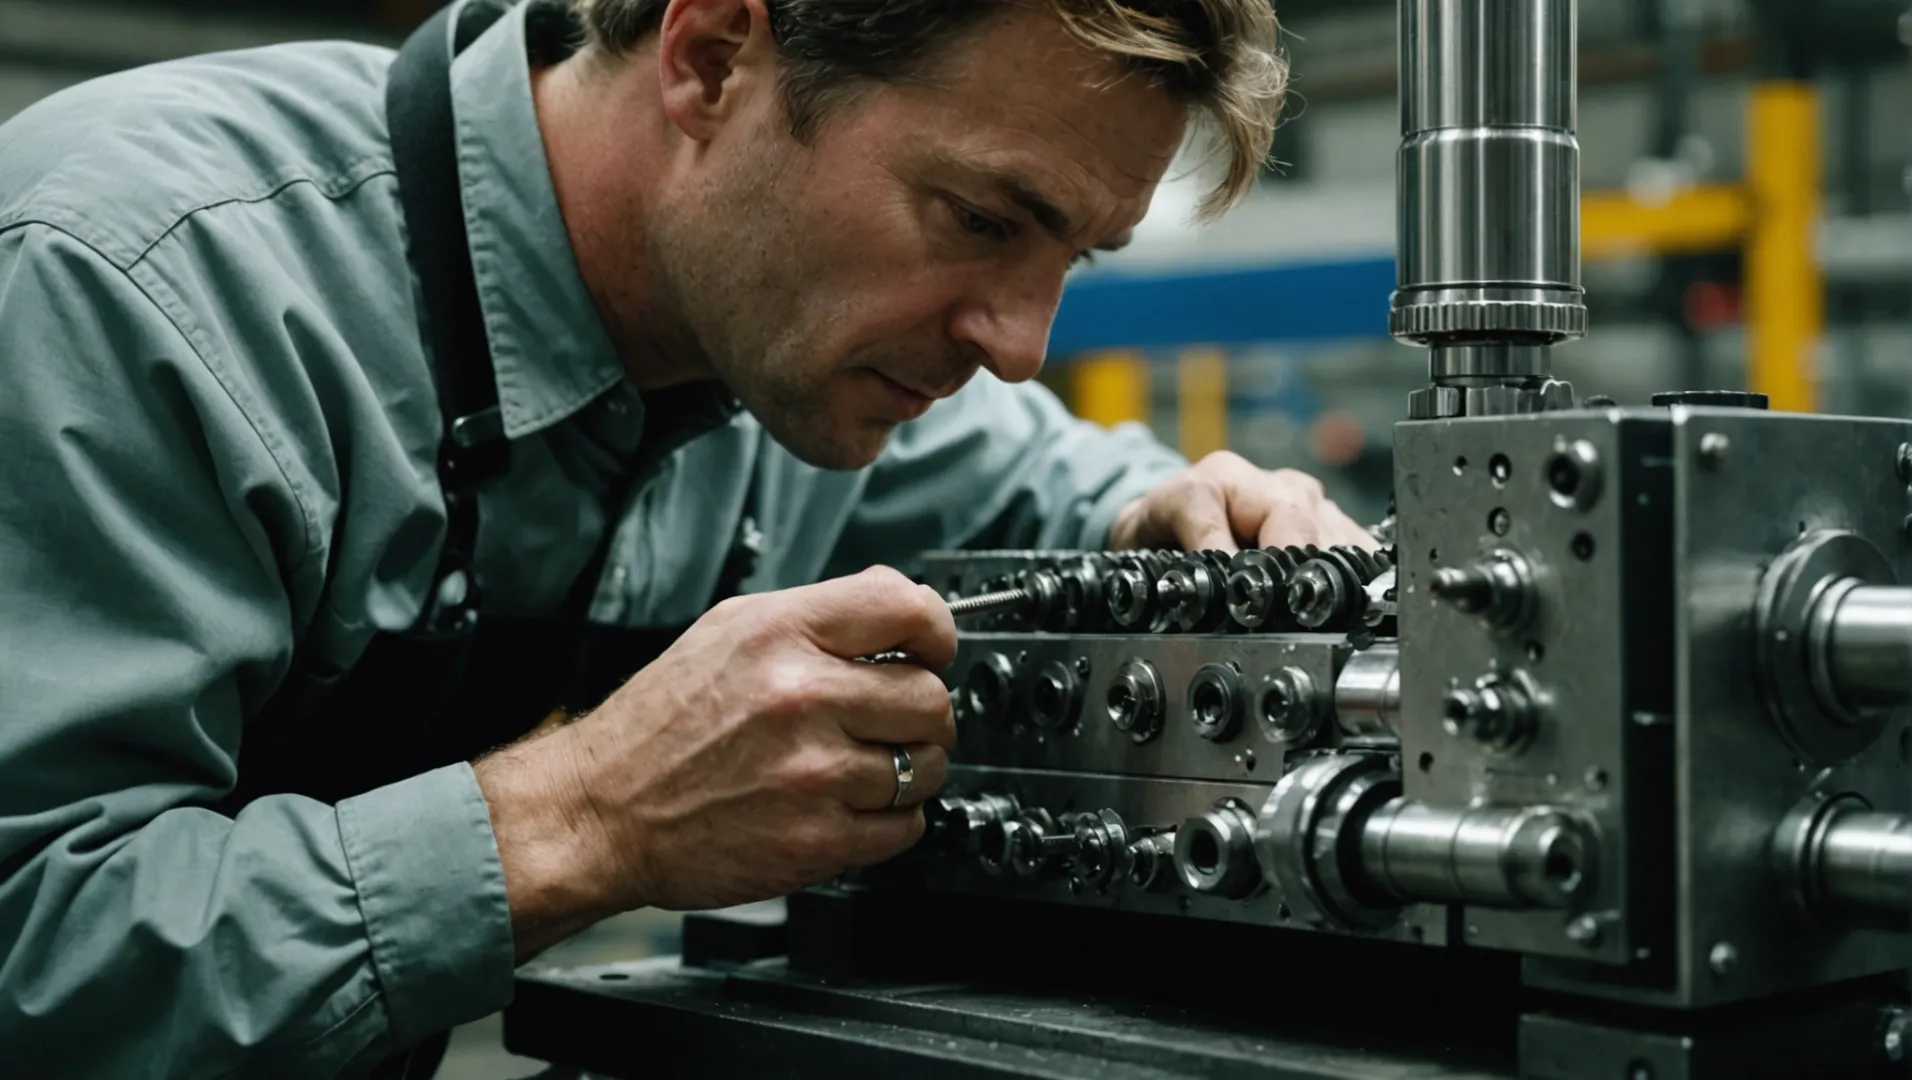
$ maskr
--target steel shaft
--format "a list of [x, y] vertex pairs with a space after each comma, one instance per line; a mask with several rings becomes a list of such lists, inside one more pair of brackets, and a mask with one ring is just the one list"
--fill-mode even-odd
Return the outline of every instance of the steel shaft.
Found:
[[1399, 29], [1402, 143], [1398, 156], [1398, 272], [1390, 322], [1394, 337], [1430, 348], [1431, 390], [1415, 397], [1416, 417], [1527, 410], [1556, 400], [1542, 392], [1551, 370], [1549, 345], [1585, 335], [1587, 319], [1580, 279], [1578, 146], [1576, 139], [1576, 0], [1401, 0]]
[[1836, 695], [1839, 704], [1851, 709], [1897, 707], [1912, 701], [1912, 587], [1860, 585], [1845, 592], [1831, 612], [1823, 635], [1813, 635], [1812, 647], [1824, 652], [1823, 664], [1815, 666], [1815, 673], [1823, 672], [1828, 685], [1821, 690]]

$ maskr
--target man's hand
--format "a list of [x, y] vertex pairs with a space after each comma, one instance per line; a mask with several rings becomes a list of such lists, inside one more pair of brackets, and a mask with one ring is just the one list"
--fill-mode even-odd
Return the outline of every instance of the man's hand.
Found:
[[[491, 808], [522, 958], [607, 915], [632, 908], [709, 909], [779, 896], [906, 851], [923, 833], [922, 803], [942, 784], [956, 730], [945, 686], [935, 672], [955, 659], [956, 631], [944, 599], [893, 570], [879, 568], [824, 584], [725, 601], [696, 623], [677, 643], [585, 718], [482, 761], [477, 770]], [[897, 788], [891, 745], [906, 747], [916, 776], [902, 809], [890, 809]], [[900, 648], [918, 660], [909, 664], [862, 663], [854, 658]]]
[[1379, 544], [1326, 497], [1320, 481], [1295, 470], [1264, 471], [1232, 452], [1222, 451], [1211, 454], [1126, 506], [1116, 517], [1107, 543], [1111, 549], [1172, 548], [1234, 552], [1243, 547], [1356, 545], [1373, 550]]

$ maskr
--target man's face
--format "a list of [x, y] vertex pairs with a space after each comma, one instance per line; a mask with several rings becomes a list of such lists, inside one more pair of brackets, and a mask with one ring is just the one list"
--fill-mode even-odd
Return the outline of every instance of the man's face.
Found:
[[762, 95], [743, 109], [707, 159], [703, 182], [667, 208], [651, 226], [649, 257], [666, 302], [707, 364], [777, 440], [804, 461], [827, 468], [859, 468], [875, 460], [892, 429], [960, 388], [983, 366], [1007, 382], [1027, 380], [1040, 368], [1067, 269], [1093, 249], [1119, 246], [1142, 217], [1184, 134], [1188, 108], [1163, 91], [1073, 42], [1053, 17], [1011, 6], [934, 63], [934, 85], [870, 87], [832, 105], [808, 146], [793, 139], [777, 95]]

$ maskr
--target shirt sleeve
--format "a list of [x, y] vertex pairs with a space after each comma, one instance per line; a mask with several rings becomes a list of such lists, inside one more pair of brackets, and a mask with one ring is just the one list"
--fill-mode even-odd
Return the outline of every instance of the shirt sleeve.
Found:
[[369, 1067], [384, 1053], [502, 1006], [510, 995], [512, 948], [502, 877], [486, 807], [468, 766], [441, 769], [338, 804], [279, 795], [256, 800], [234, 819], [212, 809], [232, 787], [243, 722], [281, 679], [291, 650], [294, 618], [286, 582], [310, 550], [313, 524], [266, 437], [139, 282], [63, 232], [30, 224], [0, 232], [0, 658], [0, 1045], [28, 1076], [324, 1077]]
[[1037, 382], [1008, 384], [982, 372], [966, 388], [919, 419], [901, 426], [874, 467], [831, 561], [831, 573], [848, 572], [880, 561], [914, 570], [903, 554], [935, 549], [1028, 548], [1102, 549], [1117, 513], [1129, 502], [1187, 465], [1183, 458], [1161, 444], [1144, 426], [1132, 422], [1109, 428], [1072, 416], [1053, 392]]

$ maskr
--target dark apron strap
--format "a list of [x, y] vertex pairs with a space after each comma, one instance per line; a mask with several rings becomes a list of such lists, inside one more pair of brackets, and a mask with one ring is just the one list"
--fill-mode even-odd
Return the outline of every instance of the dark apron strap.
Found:
[[[450, 72], [454, 56], [503, 15], [508, 6], [496, 0], [468, 0], [442, 8], [406, 39], [388, 73], [386, 113], [401, 203], [408, 231], [411, 262], [418, 276], [443, 429], [436, 466], [447, 517], [446, 532], [431, 586], [412, 631], [414, 637], [455, 639], [457, 656], [434, 663], [448, 688], [460, 680], [480, 614], [485, 584], [477, 571], [478, 487], [509, 470], [511, 446], [505, 436], [492, 359], [472, 267], [459, 175]], [[437, 707], [416, 724], [413, 758], [428, 767], [444, 738], [447, 695], [441, 693]]]

